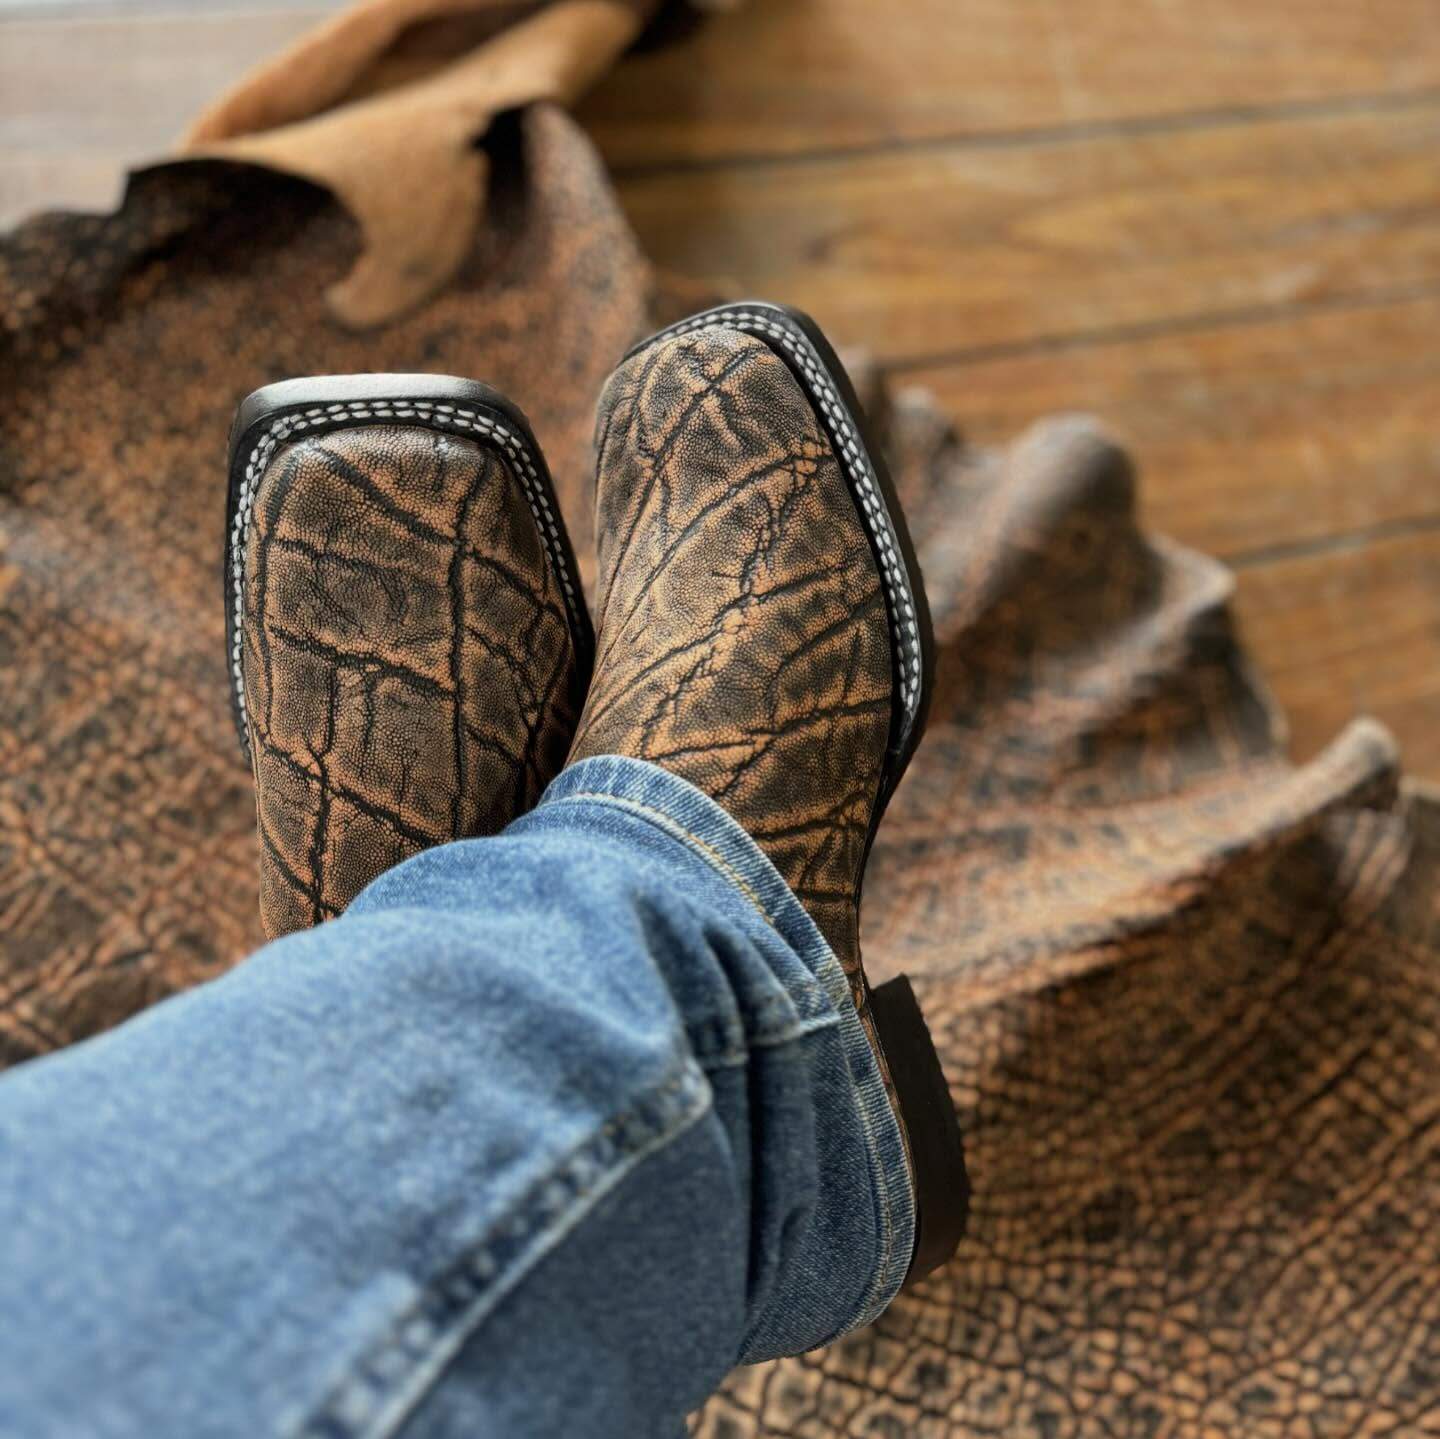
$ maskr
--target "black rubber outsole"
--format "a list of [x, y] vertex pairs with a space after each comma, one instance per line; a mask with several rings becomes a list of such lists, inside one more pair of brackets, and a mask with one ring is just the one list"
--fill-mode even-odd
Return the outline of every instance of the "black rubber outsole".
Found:
[[225, 537], [221, 576], [226, 625], [226, 655], [233, 715], [244, 755], [249, 749], [239, 660], [238, 597], [246, 525], [253, 486], [274, 448], [295, 438], [322, 436], [343, 429], [378, 424], [415, 426], [468, 437], [504, 452], [531, 504], [543, 541], [560, 576], [577, 661], [586, 684], [594, 659], [594, 633], [580, 586], [579, 571], [542, 452], [524, 413], [503, 394], [477, 381], [441, 375], [370, 373], [299, 378], [270, 384], [251, 393], [240, 405], [230, 431]]
[[[920, 656], [920, 695], [909, 717], [895, 707], [880, 789], [866, 841], [866, 857], [884, 813], [923, 735], [934, 690], [935, 650], [933, 628], [917, 556], [888, 466], [846, 371], [818, 324], [802, 311], [769, 302], [753, 301], [720, 305], [672, 325], [632, 347], [627, 359], [668, 338], [713, 326], [738, 329], [762, 341], [793, 373], [839, 457], [883, 580], [886, 570], [882, 539], [870, 528], [844, 448], [843, 421], [858, 435], [868, 470], [882, 499], [891, 538], [900, 555], [913, 611]], [[961, 1133], [937, 1052], [907, 976], [902, 975], [868, 992], [877, 1032], [905, 1120], [916, 1186], [917, 1234], [906, 1285], [924, 1277], [951, 1258], [966, 1230], [970, 1191]], [[800, 355], [772, 333], [777, 329], [803, 338], [844, 412], [838, 419], [824, 402]], [[893, 683], [901, 691], [905, 658], [892, 647]], [[883, 584], [891, 626], [895, 626], [897, 597]]]

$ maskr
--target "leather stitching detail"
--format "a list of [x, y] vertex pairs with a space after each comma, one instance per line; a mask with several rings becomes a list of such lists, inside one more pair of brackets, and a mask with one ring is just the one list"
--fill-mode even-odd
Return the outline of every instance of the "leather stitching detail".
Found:
[[[417, 400], [388, 400], [382, 399], [316, 406], [279, 417], [266, 429], [247, 457], [230, 538], [233, 627], [230, 668], [240, 713], [244, 714], [245, 686], [241, 660], [243, 628], [243, 587], [250, 514], [259, 480], [278, 445], [304, 431], [328, 432], [354, 423], [419, 421], [428, 427], [476, 436], [497, 444], [511, 462], [562, 588], [574, 638], [584, 634], [578, 585], [569, 568], [558, 521], [540, 478], [530, 445], [503, 421], [464, 405]], [[242, 741], [248, 755], [251, 744], [248, 724], [241, 727]]]

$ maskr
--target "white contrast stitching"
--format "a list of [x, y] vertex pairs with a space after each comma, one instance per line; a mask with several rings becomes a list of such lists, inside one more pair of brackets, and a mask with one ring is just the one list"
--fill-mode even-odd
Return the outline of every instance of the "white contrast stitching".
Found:
[[491, 1320], [498, 1305], [531, 1270], [577, 1230], [605, 1195], [613, 1192], [648, 1157], [672, 1143], [714, 1108], [710, 1079], [692, 1058], [686, 1057], [670, 1077], [644, 1091], [555, 1164], [522, 1195], [506, 1218], [497, 1220], [483, 1240], [426, 1281], [406, 1307], [391, 1317], [386, 1329], [345, 1365], [337, 1383], [315, 1410], [285, 1429], [299, 1439], [379, 1439], [401, 1433], [463, 1344]]
[[[230, 539], [233, 628], [230, 662], [239, 712], [244, 715], [245, 688], [242, 663], [243, 586], [249, 520], [258, 481], [278, 445], [298, 432], [319, 426], [333, 426], [336, 420], [365, 420], [400, 421], [421, 419], [440, 429], [474, 432], [499, 444], [511, 461], [562, 586], [574, 634], [583, 634], [576, 587], [571, 577], [558, 524], [527, 443], [504, 423], [467, 406], [419, 400], [379, 400], [324, 404], [276, 418], [250, 451], [240, 485]], [[251, 747], [247, 724], [240, 726], [246, 751]]]
[[825, 424], [850, 476], [852, 492], [859, 501], [860, 513], [878, 553], [892, 633], [902, 658], [900, 690], [909, 725], [913, 721], [921, 696], [921, 647], [909, 585], [898, 555], [885, 506], [868, 457], [858, 443], [844, 405], [829, 381], [826, 369], [808, 338], [800, 331], [765, 314], [723, 308], [702, 313], [670, 328], [655, 338], [661, 339], [718, 324], [761, 333], [781, 343], [800, 366], [822, 410]]

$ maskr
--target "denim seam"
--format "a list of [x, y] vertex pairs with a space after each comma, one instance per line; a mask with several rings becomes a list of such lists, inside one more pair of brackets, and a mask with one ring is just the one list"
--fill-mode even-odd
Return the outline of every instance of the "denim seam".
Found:
[[772, 928], [778, 928], [774, 919], [753, 887], [715, 848], [661, 810], [643, 802], [598, 791], [578, 791], [546, 802], [555, 805], [588, 800], [613, 807], [625, 812], [633, 812], [687, 845], [745, 895], [755, 909]]
[[[832, 1012], [800, 1013], [788, 994], [782, 993], [770, 996], [747, 1008], [737, 1021], [721, 1015], [710, 1015], [700, 1020], [684, 1022], [692, 1054], [702, 1062], [716, 1055], [783, 1044], [819, 1028], [839, 1025], [839, 1017]], [[743, 1043], [737, 1045], [735, 1038], [737, 1026], [743, 1035]]]
[[[859, 1315], [836, 1329], [824, 1343], [829, 1344], [844, 1335], [873, 1321], [888, 1303], [883, 1297], [896, 1255], [896, 1232], [891, 1177], [882, 1161], [878, 1138], [861, 1087], [856, 1084], [856, 1108], [866, 1140], [866, 1147], [873, 1183], [878, 1193], [881, 1231], [881, 1257]], [[907, 1163], [902, 1154], [902, 1165]], [[888, 1107], [888, 1095], [884, 1101]]]
[[388, 1439], [407, 1422], [449, 1363], [485, 1321], [502, 1298], [582, 1221], [594, 1206], [647, 1157], [673, 1141], [711, 1110], [713, 1097], [705, 1073], [690, 1059], [682, 1059], [670, 1076], [586, 1138], [536, 1182], [490, 1228], [483, 1240], [471, 1246], [440, 1276], [427, 1282], [418, 1294], [349, 1368], [317, 1410], [292, 1431], [296, 1439]]
[[[881, 1234], [881, 1253], [875, 1276], [858, 1315], [835, 1331], [827, 1343], [872, 1321], [885, 1307], [884, 1295], [896, 1261], [896, 1229], [891, 1179], [881, 1158], [880, 1143], [865, 1101], [864, 1089], [856, 1082], [857, 1111], [865, 1137], [872, 1178], [878, 1192]], [[626, 812], [654, 825], [689, 848], [744, 894], [767, 924], [779, 931], [779, 925], [754, 888], [714, 847], [660, 809], [641, 801], [599, 790], [586, 789], [544, 800], [546, 805], [588, 800]], [[831, 996], [832, 1009], [840, 1003], [839, 994]], [[844, 1002], [851, 1003], [847, 984]]]
[[812, 1034], [839, 1027], [839, 1017], [831, 1016], [801, 1022], [783, 1031], [751, 1038], [744, 1048], [729, 1048], [696, 1057], [702, 1068], [730, 1068], [744, 1066], [756, 1049], [775, 1048], [807, 1038]]

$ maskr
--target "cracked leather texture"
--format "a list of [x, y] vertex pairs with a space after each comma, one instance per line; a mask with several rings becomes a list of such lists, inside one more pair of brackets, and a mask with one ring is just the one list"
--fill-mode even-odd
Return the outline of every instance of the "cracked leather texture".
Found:
[[242, 651], [246, 709], [256, 783], [262, 922], [271, 938], [333, 917], [375, 876], [422, 849], [454, 838], [494, 833], [535, 802], [564, 759], [583, 692], [558, 579], [522, 489], [501, 455], [476, 441], [418, 427], [376, 425], [338, 431], [281, 448], [259, 478], [246, 549]]
[[[933, 401], [863, 386], [919, 547], [938, 638], [937, 691], [926, 737], [881, 826], [867, 874], [863, 938], [871, 978], [909, 971], [925, 1007], [961, 1116], [974, 1188], [969, 1233], [954, 1259], [864, 1331], [816, 1354], [736, 1372], [695, 1422], [705, 1439], [944, 1439], [971, 1434], [1023, 1439], [1323, 1439], [1432, 1433], [1440, 1419], [1440, 1063], [1440, 808], [1431, 789], [1406, 784], [1390, 737], [1362, 722], [1298, 766], [1229, 618], [1226, 570], [1139, 527], [1129, 464], [1084, 424], [1049, 424], [993, 452], [964, 445]], [[172, 166], [137, 175], [118, 216], [46, 216], [0, 239], [0, 1064], [50, 1052], [222, 971], [256, 942], [254, 799], [230, 721], [216, 578], [225, 504], [218, 472], [230, 415], [250, 388], [290, 374], [425, 369], [481, 376], [523, 400], [548, 457], [583, 566], [589, 557], [593, 398], [625, 345], [680, 312], [651, 312], [651, 281], [585, 139], [558, 113], [528, 111], [520, 153], [496, 152], [497, 206], [459, 285], [418, 314], [359, 338], [330, 324], [321, 297], [354, 254], [354, 229], [311, 187], [240, 167]]]
[[1232, 579], [1222, 565], [1142, 532], [1129, 460], [1088, 420], [1045, 421], [1001, 452], [967, 448], [925, 397], [906, 397], [883, 418], [891, 465], [919, 550], [938, 640], [937, 690], [925, 739], [881, 826], [869, 867], [862, 939], [872, 980], [904, 969], [913, 978], [959, 1110], [973, 1192], [968, 1229], [954, 1260], [898, 1299], [874, 1325], [820, 1352], [734, 1372], [692, 1427], [704, 1439], [942, 1439], [982, 1434], [1014, 1439], [1313, 1439], [1434, 1433], [1440, 1415], [1440, 813], [1430, 791], [1402, 787], [1394, 744], [1377, 724], [1359, 721], [1302, 767], [1285, 758], [1282, 723], [1244, 657], [1227, 608]]
[[757, 840], [828, 939], [859, 991], [858, 888], [889, 735], [893, 685], [886, 613], [879, 575], [838, 460], [792, 372], [762, 341], [719, 325], [655, 342], [624, 362], [605, 388], [597, 411], [597, 660], [573, 755], [631, 754], [675, 772], [715, 799]]
[[[263, 940], [256, 897], [256, 811], [251, 773], [235, 741], [218, 573], [225, 532], [225, 439], [237, 405], [254, 388], [292, 375], [424, 371], [479, 376], [523, 403], [558, 486], [573, 499], [592, 488], [594, 399], [622, 350], [652, 324], [650, 277], [593, 151], [565, 114], [540, 106], [491, 130], [492, 202], [461, 284], [385, 329], [355, 335], [332, 321], [323, 294], [352, 263], [359, 235], [341, 208], [311, 185], [253, 167], [192, 161], [137, 173], [116, 215], [42, 215], [0, 238], [0, 1065], [18, 1062], [107, 1028], [168, 995], [223, 972]], [[588, 499], [566, 515], [583, 573], [592, 555]]]

